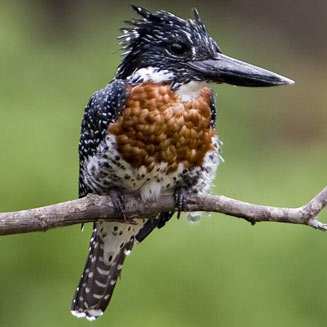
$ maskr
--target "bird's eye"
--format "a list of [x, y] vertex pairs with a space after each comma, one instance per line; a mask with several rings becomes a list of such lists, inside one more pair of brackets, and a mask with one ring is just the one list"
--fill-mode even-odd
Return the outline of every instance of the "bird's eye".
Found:
[[186, 51], [187, 53], [188, 48], [185, 44], [181, 43], [174, 43], [170, 45], [169, 49], [172, 54], [177, 55], [181, 55], [185, 54]]

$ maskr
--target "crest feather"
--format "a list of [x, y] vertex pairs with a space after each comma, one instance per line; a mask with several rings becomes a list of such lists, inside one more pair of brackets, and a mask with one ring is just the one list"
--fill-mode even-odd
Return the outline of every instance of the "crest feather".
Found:
[[146, 9], [142, 7], [134, 5], [133, 3], [132, 5], [131, 5], [134, 10], [140, 15], [146, 19], [149, 19], [151, 17], [152, 13]]
[[[130, 6], [141, 16], [137, 18], [125, 21], [127, 26], [121, 29], [122, 34], [119, 38], [120, 44], [123, 51], [123, 59], [118, 69], [117, 76], [122, 79], [132, 74], [135, 69], [148, 64], [143, 62], [142, 54], [152, 52], [159, 51], [158, 48], [164, 51], [168, 43], [181, 41], [188, 44], [190, 48], [195, 44], [203, 44], [214, 53], [218, 47], [205, 31], [205, 27], [201, 20], [199, 13], [197, 9], [193, 9], [194, 19], [183, 19], [167, 11], [163, 10], [152, 12], [142, 7], [134, 4]], [[147, 62], [152, 62], [150, 57]]]
[[202, 21], [198, 10], [196, 9], [198, 8], [193, 8], [193, 14], [195, 21], [203, 30], [204, 32], [205, 30], [205, 26]]

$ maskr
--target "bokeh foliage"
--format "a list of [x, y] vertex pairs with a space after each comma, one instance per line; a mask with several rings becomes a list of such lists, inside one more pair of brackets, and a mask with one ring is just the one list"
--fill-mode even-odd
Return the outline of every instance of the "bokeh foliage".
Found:
[[[70, 302], [87, 254], [90, 226], [81, 234], [78, 226], [34, 234], [0, 237], [0, 326], [7, 326], [186, 326], [324, 326], [326, 320], [327, 282], [326, 235], [304, 227], [265, 223], [252, 227], [243, 221], [213, 214], [194, 226], [174, 219], [163, 230], [157, 231], [143, 244], [136, 247], [127, 261], [108, 312], [94, 324], [70, 316]], [[195, 1], [155, 3], [138, 2], [151, 9], [165, 8], [188, 18], [191, 6], [198, 6], [209, 31], [227, 54], [265, 67], [297, 80], [294, 86], [266, 89], [235, 88], [223, 85], [217, 87], [219, 108], [218, 131], [224, 143], [223, 154], [226, 161], [220, 168], [213, 191], [255, 203], [285, 206], [298, 206], [307, 201], [326, 184], [327, 99], [326, 92], [327, 79], [324, 52], [327, 48], [327, 40], [316, 35], [327, 31], [322, 16], [327, 8], [323, 1], [298, 3], [290, 1], [264, 2], [254, 0], [241, 2], [234, 1], [203, 2], [199, 5]], [[1, 1], [0, 20], [0, 211], [7, 211], [35, 207], [76, 198], [78, 171], [77, 145], [83, 108], [92, 92], [112, 79], [119, 61], [118, 28], [133, 15], [126, 1], [35, 1]]]

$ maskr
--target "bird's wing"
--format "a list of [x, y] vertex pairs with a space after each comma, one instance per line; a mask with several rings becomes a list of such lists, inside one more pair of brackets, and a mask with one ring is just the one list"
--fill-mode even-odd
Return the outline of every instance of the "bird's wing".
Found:
[[92, 95], [85, 109], [81, 127], [81, 133], [79, 145], [80, 174], [79, 177], [79, 198], [86, 196], [90, 191], [84, 181], [83, 170], [83, 163], [91, 156], [95, 154], [101, 141], [104, 139], [107, 133], [109, 125], [116, 122], [118, 116], [125, 109], [125, 102], [128, 95], [126, 84], [124, 81], [116, 79], [103, 88]]

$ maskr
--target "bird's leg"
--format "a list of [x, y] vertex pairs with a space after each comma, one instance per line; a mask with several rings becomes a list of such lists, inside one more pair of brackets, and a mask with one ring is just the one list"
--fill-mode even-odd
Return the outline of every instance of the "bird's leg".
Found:
[[175, 207], [177, 210], [177, 219], [181, 218], [180, 217], [181, 212], [185, 210], [186, 202], [188, 194], [188, 192], [183, 188], [179, 188], [179, 189], [175, 191], [174, 195], [175, 203]]
[[117, 187], [112, 187], [109, 191], [109, 195], [111, 199], [113, 206], [116, 212], [118, 212], [121, 214], [122, 214], [124, 221], [127, 221], [127, 217], [126, 217], [124, 212], [125, 206], [125, 202], [123, 194]]

